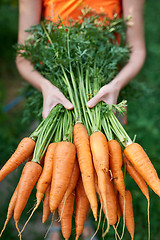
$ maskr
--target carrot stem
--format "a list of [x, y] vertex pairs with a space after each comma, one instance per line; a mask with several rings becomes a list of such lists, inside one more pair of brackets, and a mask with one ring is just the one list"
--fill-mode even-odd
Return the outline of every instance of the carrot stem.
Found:
[[61, 105], [57, 105], [50, 114], [50, 118], [47, 119], [42, 128], [41, 131], [38, 136], [34, 152], [32, 161], [40, 164], [42, 158], [53, 136], [57, 128], [57, 121], [59, 113], [62, 108], [62, 106]]
[[111, 129], [108, 118], [103, 118], [102, 121], [102, 125], [106, 136], [108, 140], [109, 141], [113, 139], [113, 135]]
[[113, 130], [115, 134], [123, 145], [126, 147], [126, 146], [131, 144], [132, 142], [132, 141], [128, 135], [119, 121], [115, 115], [111, 110], [107, 115], [112, 126], [112, 130]]

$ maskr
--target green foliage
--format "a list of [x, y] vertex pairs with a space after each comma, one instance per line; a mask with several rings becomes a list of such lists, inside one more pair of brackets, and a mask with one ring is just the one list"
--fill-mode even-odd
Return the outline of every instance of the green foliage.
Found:
[[[160, 177], [160, 169], [159, 165], [160, 159], [160, 140], [159, 136], [160, 128], [160, 103], [159, 99], [160, 93], [160, 69], [159, 65], [160, 47], [160, 37], [159, 32], [160, 20], [159, 16], [160, 6], [159, 1], [149, 0], [145, 2], [145, 13], [144, 17], [145, 21], [145, 33], [147, 52], [146, 62], [140, 74], [131, 82], [133, 90], [132, 97], [128, 102], [128, 123], [126, 127], [127, 131], [132, 137], [136, 134], [138, 143], [141, 143], [144, 148], [153, 162]], [[10, 70], [13, 65], [14, 67], [14, 51], [11, 46], [16, 42], [17, 34], [17, 1], [1, 0], [0, 3], [0, 22], [1, 34], [0, 38], [1, 48], [1, 54], [0, 58], [4, 62], [0, 65], [3, 72], [4, 68], [8, 70], [10, 79], [12, 76]], [[21, 113], [17, 113], [14, 111], [8, 115], [2, 112], [6, 89], [0, 81], [0, 127], [0, 142], [1, 164], [3, 164], [14, 150], [19, 142], [20, 136], [26, 129], [26, 125], [20, 126], [21, 118]], [[135, 240], [142, 240], [147, 239], [147, 208], [146, 201], [136, 184], [129, 178], [127, 178], [127, 183], [131, 190], [133, 196], [135, 221], [136, 228], [135, 233]], [[151, 230], [151, 239], [159, 240], [160, 236], [159, 231], [160, 214], [159, 205], [159, 198], [150, 190], [151, 204], [150, 208]], [[39, 228], [39, 234], [37, 237], [37, 225], [40, 221], [42, 208], [41, 207], [31, 220], [31, 228], [29, 225], [24, 234], [23, 239], [28, 239], [28, 235], [33, 240], [43, 239], [44, 233], [49, 225], [49, 221], [45, 226], [45, 230], [40, 231], [42, 223]], [[10, 182], [8, 178], [9, 186], [5, 186], [7, 194], [8, 194], [0, 208], [1, 224], [1, 228], [4, 222], [9, 200], [16, 185], [17, 178], [21, 172], [21, 168], [17, 171]], [[17, 239], [17, 232], [15, 229], [13, 220], [12, 219], [2, 237], [2, 239]], [[26, 212], [32, 208], [35, 198], [33, 193], [30, 199]], [[114, 233], [110, 231], [109, 235], [104, 239], [110, 239], [114, 238]], [[126, 240], [130, 239], [127, 229], [124, 239]], [[139, 88], [139, 83], [143, 89], [142, 94], [136, 90]], [[26, 213], [22, 217], [22, 222], [24, 223], [26, 219]], [[30, 114], [30, 119], [34, 117], [29, 110], [26, 115]], [[4, 191], [2, 194], [2, 186], [0, 190], [0, 195], [4, 197]], [[128, 98], [124, 92], [123, 98], [128, 99]], [[99, 231], [100, 240], [101, 238], [101, 232]], [[28, 233], [29, 228], [29, 235], [25, 234]], [[9, 23], [7, 19], [10, 19]]]
[[[81, 75], [85, 78], [87, 70], [93, 93], [94, 87], [93, 87], [95, 80], [99, 82], [99, 88], [113, 79], [119, 71], [120, 67], [124, 65], [128, 59], [130, 50], [128, 46], [125, 45], [125, 34], [126, 24], [123, 19], [117, 19], [115, 15], [115, 18], [110, 20], [106, 18], [104, 22], [99, 22], [98, 17], [92, 17], [88, 19], [84, 19], [83, 23], [76, 22], [74, 25], [64, 26], [61, 23], [57, 25], [52, 22], [47, 22], [43, 21], [40, 25], [34, 26], [29, 30], [32, 33], [25, 42], [25, 45], [18, 45], [17, 53], [18, 53], [30, 60], [33, 64], [35, 69], [39, 71], [43, 76], [49, 80], [56, 86], [69, 98], [67, 86], [63, 79], [65, 70], [68, 79], [71, 79], [70, 70], [71, 66], [74, 75], [74, 79], [77, 83], [77, 87], [79, 84], [79, 74], [78, 76], [79, 69], [83, 68], [81, 71]], [[27, 89], [31, 94], [29, 95], [27, 105], [29, 110], [36, 118], [36, 114], [39, 118], [42, 108], [42, 95], [34, 90]], [[120, 39], [120, 43], [117, 42], [117, 35]], [[21, 50], [25, 50], [22, 54]], [[25, 115], [25, 118], [30, 117]]]

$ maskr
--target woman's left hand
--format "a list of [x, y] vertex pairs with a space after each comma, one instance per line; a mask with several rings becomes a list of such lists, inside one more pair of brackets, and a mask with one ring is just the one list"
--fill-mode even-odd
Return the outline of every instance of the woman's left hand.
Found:
[[106, 103], [112, 105], [110, 104], [115, 104], [117, 103], [118, 95], [119, 97], [120, 88], [119, 88], [117, 83], [115, 86], [114, 82], [110, 82], [110, 83], [102, 87], [94, 97], [87, 102], [87, 106], [90, 108], [94, 107], [95, 105], [101, 101], [105, 102]]

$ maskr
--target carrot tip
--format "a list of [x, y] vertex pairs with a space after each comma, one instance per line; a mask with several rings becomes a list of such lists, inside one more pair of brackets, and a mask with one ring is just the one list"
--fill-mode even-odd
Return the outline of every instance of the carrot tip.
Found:
[[3, 228], [0, 234], [0, 239], [6, 227], [8, 222], [9, 222], [9, 218], [8, 220], [7, 218], [4, 224]]
[[76, 236], [75, 240], [78, 240], [79, 239], [79, 235], [76, 235]]
[[22, 239], [22, 236], [18, 226], [18, 222], [16, 220], [15, 224], [16, 222], [16, 228], [18, 232], [18, 237], [19, 235], [20, 240]]
[[29, 221], [38, 207], [39, 206], [38, 202], [35, 207], [31, 213], [28, 219], [24, 225], [20, 233], [21, 235], [24, 230]]

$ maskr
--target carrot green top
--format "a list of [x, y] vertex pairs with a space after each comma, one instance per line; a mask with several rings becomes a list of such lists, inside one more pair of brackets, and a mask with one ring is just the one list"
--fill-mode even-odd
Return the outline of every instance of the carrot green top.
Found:
[[114, 13], [118, 14], [118, 16], [121, 16], [121, 9], [122, 11], [121, 5], [121, 1], [123, 0], [43, 0], [43, 14], [44, 18], [48, 19], [55, 22], [59, 20], [59, 18], [63, 20], [63, 23], [72, 18], [74, 20], [78, 20], [79, 15], [82, 15], [81, 10], [86, 8], [87, 9], [92, 9], [88, 12], [95, 14], [107, 14], [108, 18], [112, 18]]

